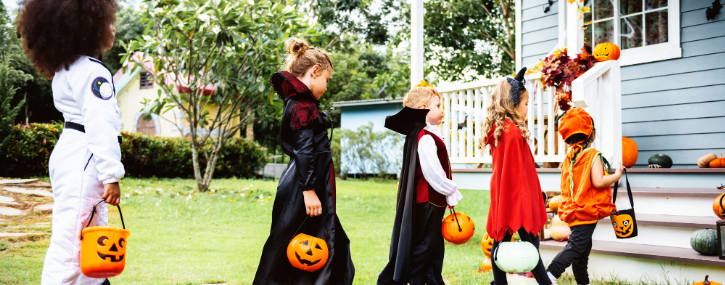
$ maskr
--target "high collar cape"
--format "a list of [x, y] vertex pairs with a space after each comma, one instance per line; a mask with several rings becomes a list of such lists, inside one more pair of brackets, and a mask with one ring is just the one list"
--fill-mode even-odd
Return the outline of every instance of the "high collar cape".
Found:
[[290, 73], [286, 71], [282, 71], [273, 74], [271, 78], [271, 82], [276, 92], [280, 97], [283, 100], [294, 97], [304, 98], [313, 102], [319, 106], [319, 101], [313, 95], [310, 89], [302, 82]]

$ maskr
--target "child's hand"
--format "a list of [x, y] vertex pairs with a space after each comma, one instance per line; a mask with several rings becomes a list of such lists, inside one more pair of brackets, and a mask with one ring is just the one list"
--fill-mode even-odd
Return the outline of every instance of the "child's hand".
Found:
[[119, 183], [114, 183], [104, 184], [104, 193], [102, 197], [105, 201], [105, 202], [114, 206], [118, 205], [120, 202], [120, 188]]
[[311, 217], [313, 217], [321, 215], [322, 213], [321, 203], [319, 199], [314, 190], [307, 190], [303, 192], [305, 205], [307, 214]]
[[615, 171], [615, 175], [617, 175], [618, 177], [622, 177], [621, 176], [623, 172], [624, 167], [622, 163], [620, 162], [616, 170]]

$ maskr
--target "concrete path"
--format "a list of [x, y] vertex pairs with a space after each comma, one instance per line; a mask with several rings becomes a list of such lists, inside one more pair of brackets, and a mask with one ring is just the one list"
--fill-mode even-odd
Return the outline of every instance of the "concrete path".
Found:
[[25, 213], [24, 211], [12, 208], [6, 207], [0, 207], [0, 215], [7, 216], [15, 216], [24, 215]]
[[53, 206], [52, 202], [51, 204], [46, 204], [34, 206], [32, 210], [35, 211], [52, 211], [53, 207]]
[[11, 192], [29, 195], [43, 196], [48, 197], [53, 197], [53, 193], [48, 191], [42, 190], [38, 190], [36, 189], [30, 190], [22, 188], [12, 187], [2, 187], [4, 188], [0, 188], [0, 189]]
[[0, 204], [18, 205], [18, 204], [12, 197], [0, 196]]
[[38, 181], [38, 179], [4, 179], [0, 180], [0, 185], [3, 184], [21, 184], [33, 182]]
[[44, 235], [44, 233], [0, 233], [0, 237], [19, 237], [33, 235]]

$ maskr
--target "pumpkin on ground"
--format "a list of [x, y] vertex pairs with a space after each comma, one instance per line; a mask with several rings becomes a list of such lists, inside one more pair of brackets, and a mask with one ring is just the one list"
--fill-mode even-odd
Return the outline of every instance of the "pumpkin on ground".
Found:
[[709, 167], [712, 168], [725, 168], [725, 158], [722, 157], [722, 152], [720, 155], [720, 158], [716, 158], [713, 160], [709, 162]]
[[596, 60], [600, 62], [604, 61], [613, 60], [618, 60], [620, 56], [620, 49], [616, 44], [612, 43], [600, 43], [593, 49], [593, 54]]
[[328, 247], [324, 240], [304, 234], [299, 234], [292, 239], [292, 240], [289, 244], [287, 250], [287, 256], [292, 266], [296, 268], [310, 272], [313, 272], [323, 267], [327, 262], [329, 255]]
[[705, 155], [698, 159], [698, 163], [697, 163], [700, 168], [709, 168], [710, 166], [709, 167], [710, 162], [718, 158], [716, 154], [715, 153], [711, 153], [706, 155]]
[[698, 282], [693, 283], [693, 285], [722, 285], [722, 284], [717, 282], [711, 281], [708, 280], [709, 276], [710, 275], [706, 275], [704, 281]]
[[712, 229], [703, 229], [694, 232], [691, 237], [690, 242], [692, 248], [699, 253], [705, 255], [709, 255], [713, 256], [718, 254], [717, 249], [717, 232]]
[[558, 211], [558, 208], [562, 201], [563, 201], [563, 197], [560, 195], [559, 195], [552, 197], [549, 201], [549, 209], [553, 211]]
[[491, 270], [492, 270], [492, 263], [490, 257], [486, 256], [488, 257], [485, 257], [480, 267], [481, 271], [485, 272]]
[[463, 244], [469, 241], [472, 237], [474, 233], [475, 229], [475, 225], [471, 218], [465, 214], [461, 213], [455, 213], [451, 214], [444, 219], [442, 225], [442, 232], [443, 236], [447, 241], [457, 245]]
[[723, 214], [722, 211], [723, 207], [725, 207], [725, 201], [722, 201], [722, 204], [721, 201], [721, 200], [725, 194], [721, 194], [714, 200], [713, 205], [713, 211], [717, 217], [723, 219], [722, 214]]
[[672, 159], [668, 156], [663, 154], [655, 154], [648, 159], [649, 168], [671, 168], [673, 164], [673, 163]]
[[481, 248], [483, 253], [488, 257], [490, 257], [491, 251], [493, 244], [494, 240], [488, 236], [487, 232], [482, 239], [481, 244]]
[[622, 149], [623, 167], [629, 168], [633, 167], [636, 163], [638, 156], [638, 149], [636, 143], [630, 138], [626, 137], [622, 137]]

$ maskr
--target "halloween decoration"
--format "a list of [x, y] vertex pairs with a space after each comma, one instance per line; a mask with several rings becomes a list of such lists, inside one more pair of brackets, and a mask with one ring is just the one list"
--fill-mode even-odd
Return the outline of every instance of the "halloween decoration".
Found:
[[710, 275], [706, 275], [704, 281], [698, 282], [693, 283], [693, 285], [721, 285], [723, 284], [719, 283], [711, 281], [708, 280], [709, 276]]
[[671, 168], [673, 164], [673, 163], [672, 159], [668, 156], [663, 154], [655, 154], [648, 159], [649, 168]]
[[498, 268], [504, 272], [519, 273], [530, 272], [537, 264], [539, 260], [539, 253], [535, 246], [529, 242], [523, 241], [518, 241], [516, 242], [503, 242], [498, 244], [497, 248], [492, 257]]
[[698, 167], [703, 168], [709, 168], [710, 166], [709, 167], [710, 162], [718, 158], [718, 156], [714, 153], [710, 153], [699, 158], [698, 161]]
[[547, 4], [543, 6], [544, 8], [544, 13], [548, 13], [553, 5], [554, 3], [554, 1], [552, 0], [548, 0], [548, 4]]
[[561, 195], [559, 195], [552, 197], [549, 201], [549, 209], [552, 211], [558, 211], [558, 208], [563, 199]]
[[[721, 194], [716, 201], [717, 205], [719, 209], [719, 214], [716, 210], [716, 213], [720, 219], [716, 223], [717, 252], [717, 254], [721, 260], [725, 260], [725, 247], [722, 246], [725, 245], [725, 215], [722, 213], [725, 212], [725, 205], [723, 205], [723, 198], [725, 198], [725, 194]], [[715, 211], [715, 204], [713, 208]]]
[[706, 14], [706, 19], [709, 21], [715, 19], [715, 17], [719, 14], [722, 7], [722, 4], [720, 4], [720, 0], [714, 0], [712, 4], [712, 7], [708, 7], [705, 12]]
[[452, 213], [443, 220], [442, 227], [442, 232], [443, 236], [447, 241], [457, 245], [463, 244], [469, 241], [473, 235], [475, 230], [475, 225], [470, 217], [462, 213], [456, 213], [454, 209], [450, 208]]
[[102, 200], [94, 206], [85, 228], [82, 231], [79, 237], [81, 241], [80, 263], [81, 271], [85, 276], [96, 278], [108, 278], [116, 276], [122, 273], [125, 267], [126, 257], [127, 242], [130, 232], [125, 229], [125, 224], [121, 212], [120, 205], [117, 205], [121, 218], [123, 229], [107, 226], [98, 226], [88, 227], [97, 211], [97, 206], [106, 201]]
[[[612, 211], [611, 219], [615, 234], [619, 239], [636, 237], [638, 234], [632, 194], [631, 187], [629, 183], [626, 169], [623, 170], [625, 179], [628, 197], [632, 208], [619, 211]], [[620, 182], [616, 182], [613, 192], [613, 197], [612, 202], [615, 203]]]
[[299, 234], [293, 238], [289, 244], [287, 250], [287, 256], [293, 267], [310, 272], [313, 272], [323, 267], [327, 262], [329, 255], [327, 244], [324, 240], [304, 234]]
[[709, 162], [709, 167], [712, 168], [725, 168], [725, 158], [722, 158], [722, 152], [720, 155], [720, 158], [716, 158], [713, 160]]
[[638, 149], [636, 143], [630, 138], [626, 137], [622, 137], [622, 148], [623, 166], [629, 168], [633, 167], [636, 163], [638, 156]]
[[714, 200], [713, 205], [713, 211], [717, 217], [721, 219], [725, 219], [725, 217], [723, 217], [723, 210], [722, 210], [725, 205], [723, 199], [725, 196], [725, 194], [721, 194]]
[[568, 226], [568, 224], [560, 219], [558, 215], [555, 215], [552, 219], [552, 227], [555, 227]]
[[480, 267], [481, 271], [485, 272], [491, 270], [492, 270], [492, 265], [491, 258], [487, 256], [488, 257], [485, 257]]
[[691, 236], [690, 241], [691, 247], [700, 254], [713, 256], [714, 255], [718, 255], [717, 246], [718, 245], [717, 238], [717, 231], [710, 229], [703, 229], [695, 231]]
[[597, 61], [601, 62], [611, 60], [618, 60], [620, 56], [620, 51], [619, 47], [615, 44], [611, 43], [602, 43], [595, 46], [593, 54]]
[[552, 225], [550, 229], [550, 234], [551, 238], [558, 241], [562, 241], [566, 239], [571, 235], [571, 231], [567, 223], [563, 221], [557, 215], [552, 218]]
[[486, 233], [482, 239], [481, 244], [481, 248], [483, 253], [488, 257], [490, 257], [493, 244], [494, 240], [488, 236], [488, 233]]

